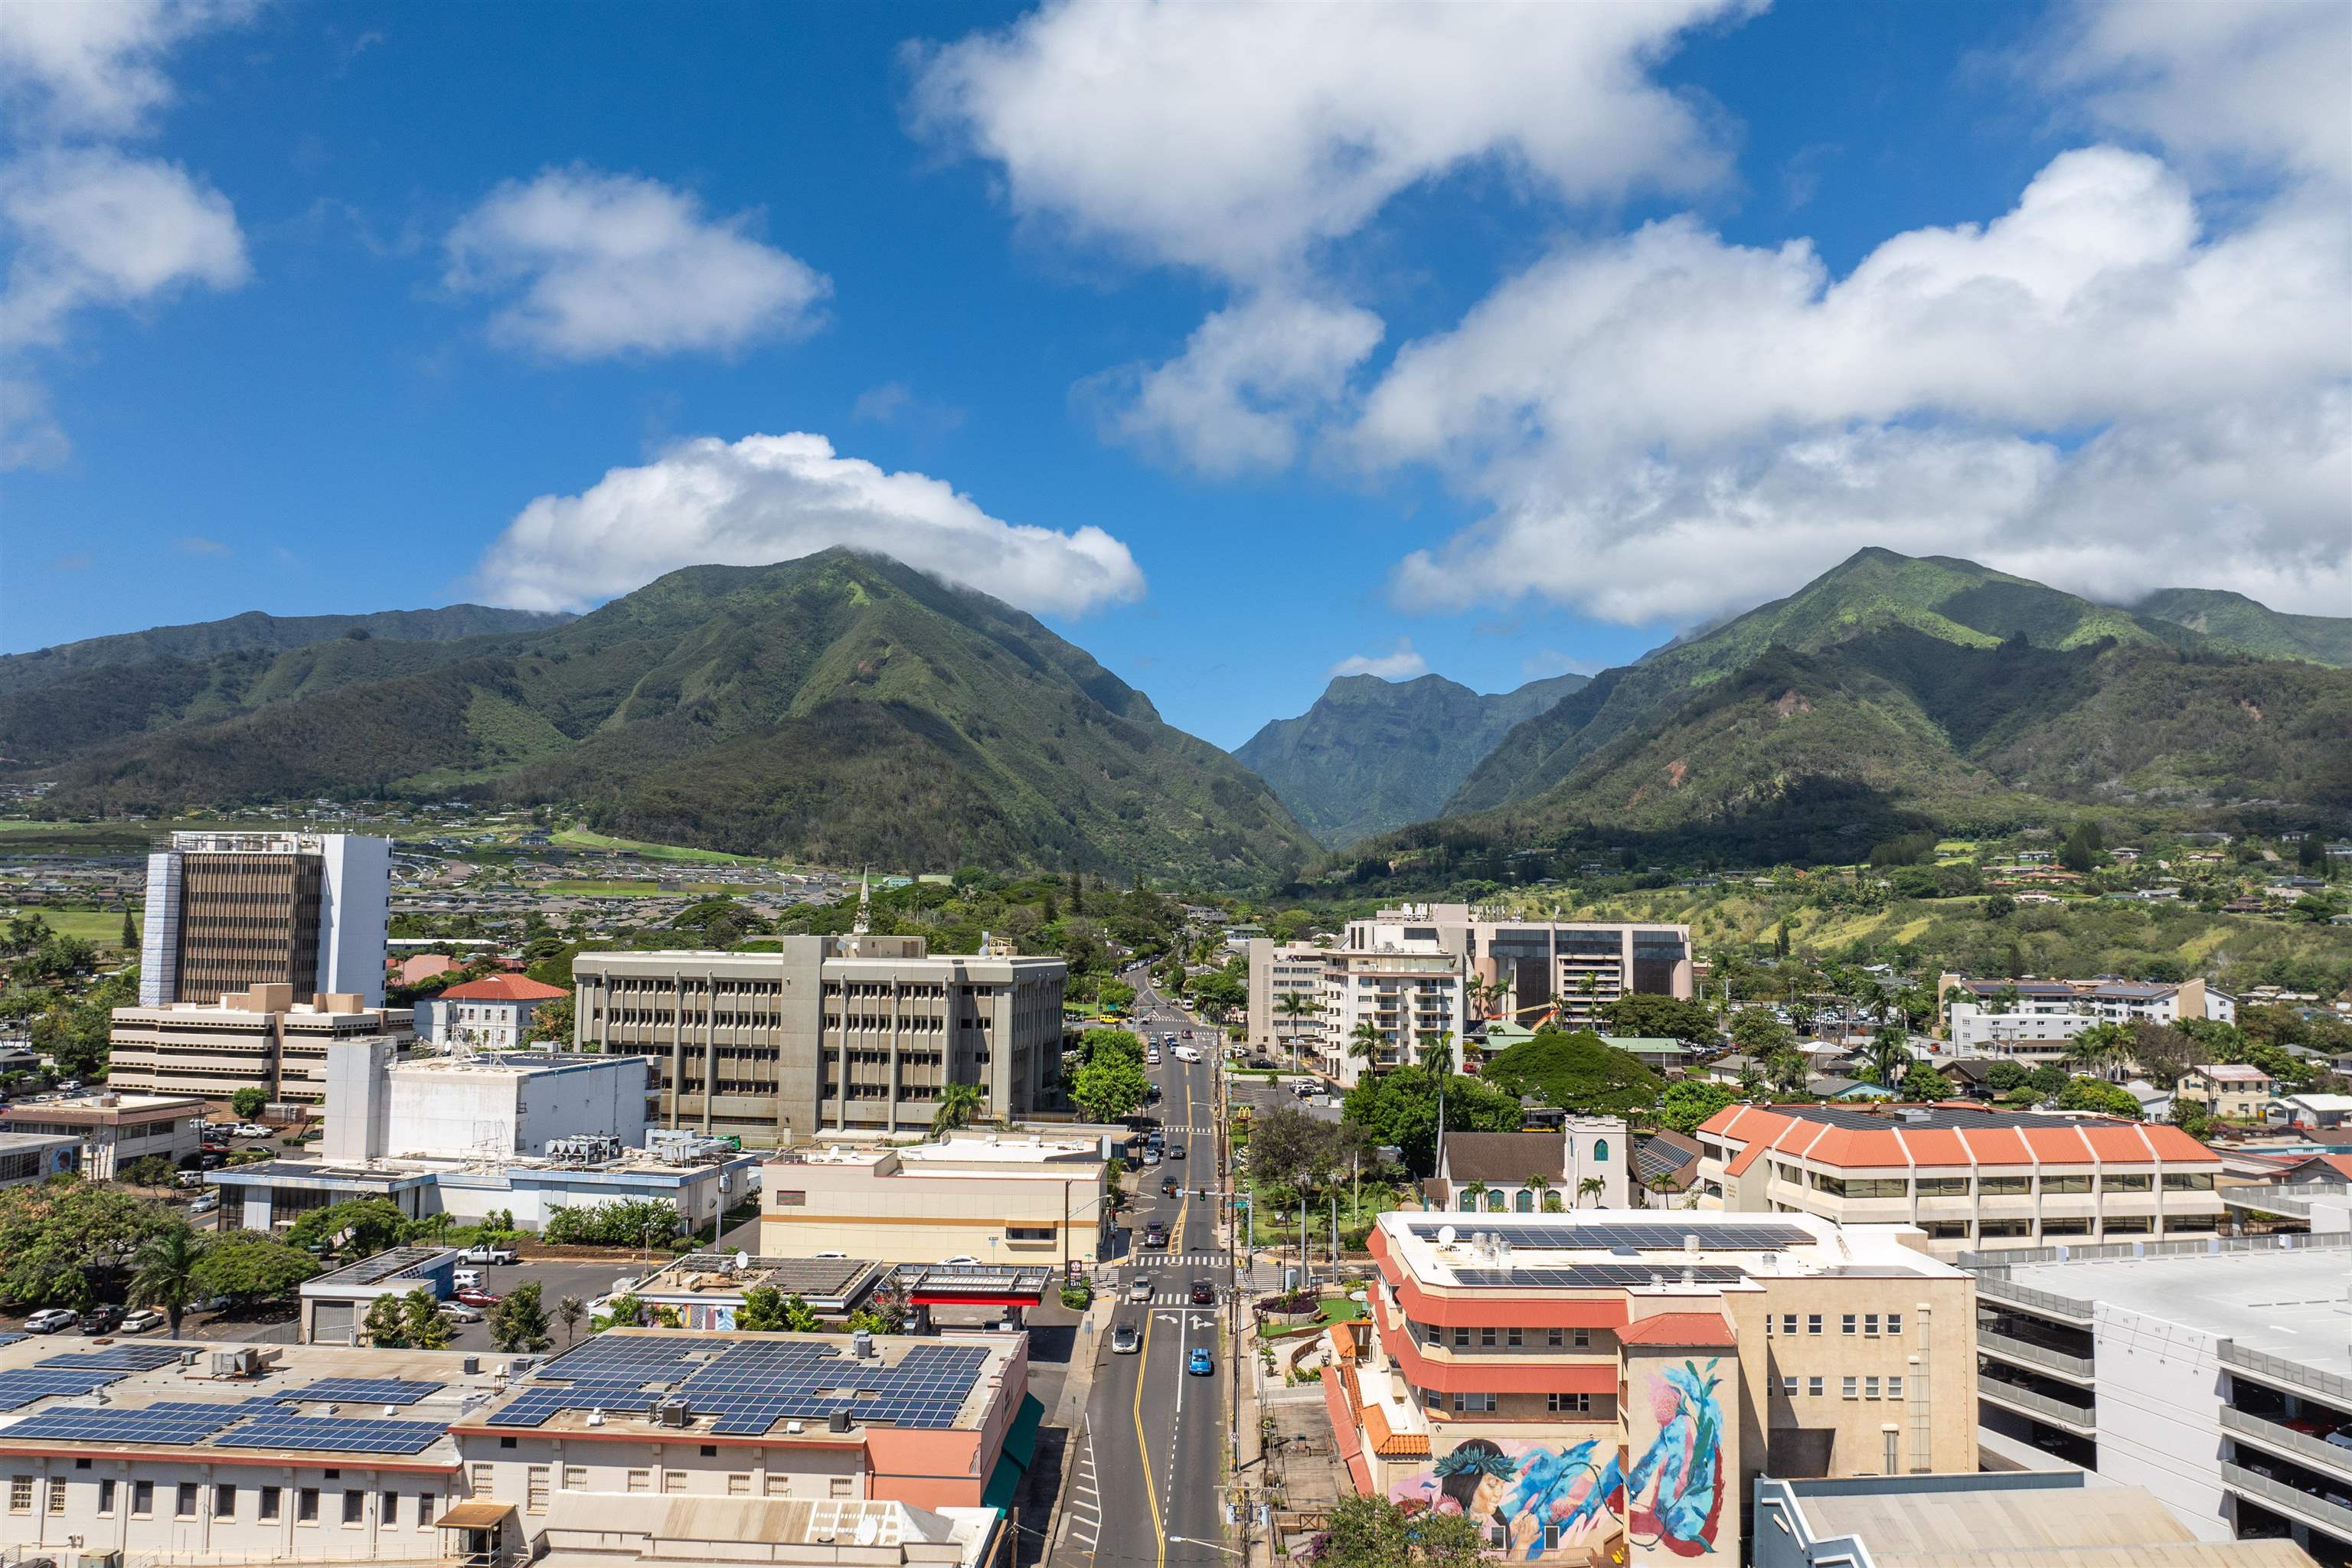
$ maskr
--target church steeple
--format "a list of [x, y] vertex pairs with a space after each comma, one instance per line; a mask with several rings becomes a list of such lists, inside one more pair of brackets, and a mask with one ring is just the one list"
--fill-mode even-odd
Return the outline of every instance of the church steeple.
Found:
[[853, 927], [853, 934], [862, 936], [870, 933], [870, 871], [862, 871], [858, 906]]

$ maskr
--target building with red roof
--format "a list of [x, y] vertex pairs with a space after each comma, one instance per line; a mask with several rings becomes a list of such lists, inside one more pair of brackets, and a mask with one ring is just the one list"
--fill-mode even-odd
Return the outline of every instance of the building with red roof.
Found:
[[420, 1002], [417, 1010], [418, 1035], [444, 1049], [486, 1051], [515, 1049], [527, 1042], [533, 1015], [543, 1005], [571, 994], [564, 988], [535, 981], [523, 974], [499, 973], [451, 986], [434, 998]]
[[1853, 1106], [1805, 1104], [1727, 1106], [1700, 1127], [1699, 1208], [1730, 1212], [1796, 1212], [1843, 1224], [1908, 1224], [1921, 1226], [1937, 1255], [2106, 1241], [2178, 1239], [2213, 1236], [2225, 1207], [2216, 1191], [2221, 1157], [2177, 1127], [2080, 1115], [2004, 1110], [1963, 1104]]

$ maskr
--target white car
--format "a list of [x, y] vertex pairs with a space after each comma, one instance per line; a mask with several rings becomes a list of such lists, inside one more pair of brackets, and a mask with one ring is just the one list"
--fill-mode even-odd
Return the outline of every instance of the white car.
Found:
[[971, 1255], [960, 1255], [941, 1260], [938, 1267], [948, 1268], [978, 1267], [981, 1261], [975, 1257]]
[[77, 1314], [69, 1310], [59, 1308], [41, 1310], [28, 1316], [24, 1324], [26, 1331], [37, 1334], [56, 1333], [73, 1327], [77, 1321]]
[[187, 1212], [191, 1215], [202, 1215], [215, 1211], [220, 1207], [221, 1198], [217, 1190], [209, 1190], [201, 1194], [189, 1205]]
[[482, 1244], [468, 1247], [461, 1255], [461, 1261], [468, 1265], [484, 1266], [512, 1266], [518, 1261], [518, 1254], [510, 1248]]

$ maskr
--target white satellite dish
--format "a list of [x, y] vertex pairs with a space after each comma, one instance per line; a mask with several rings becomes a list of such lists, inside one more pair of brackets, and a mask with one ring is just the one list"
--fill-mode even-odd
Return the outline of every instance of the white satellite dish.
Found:
[[1455, 1242], [1457, 1236], [1456, 1228], [1449, 1224], [1441, 1227], [1437, 1238], [1442, 1246], [1451, 1246]]
[[736, 1268], [740, 1271], [747, 1268], [750, 1260], [748, 1254], [745, 1250], [739, 1248], [734, 1258]]

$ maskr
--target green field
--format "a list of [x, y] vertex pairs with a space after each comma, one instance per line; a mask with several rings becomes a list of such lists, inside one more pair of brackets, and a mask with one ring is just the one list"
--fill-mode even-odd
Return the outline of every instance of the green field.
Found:
[[538, 891], [551, 896], [603, 897], [611, 896], [643, 896], [657, 894], [661, 889], [656, 880], [581, 880], [551, 882], [541, 885]]
[[61, 935], [80, 939], [102, 948], [119, 948], [121, 944], [122, 912], [119, 910], [62, 910], [40, 906], [27, 906], [5, 911], [38, 916]]
[[562, 829], [551, 835], [551, 842], [557, 847], [623, 852], [651, 859], [730, 864], [768, 864], [762, 858], [703, 849], [675, 847], [606, 836], [575, 826]]

